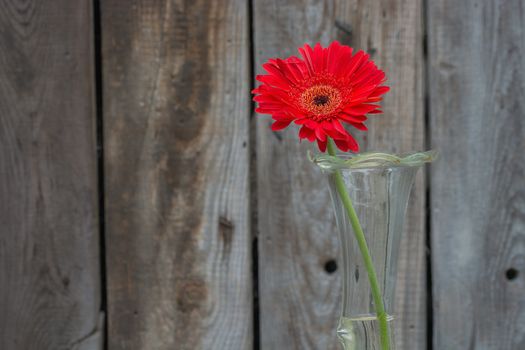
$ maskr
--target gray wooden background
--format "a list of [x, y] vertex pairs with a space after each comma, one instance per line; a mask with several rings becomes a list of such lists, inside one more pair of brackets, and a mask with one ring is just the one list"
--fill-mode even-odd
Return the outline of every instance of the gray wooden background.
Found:
[[304, 43], [338, 41], [367, 51], [386, 72], [392, 89], [384, 101], [385, 114], [371, 118], [368, 134], [358, 134], [364, 148], [400, 152], [433, 148], [441, 151], [441, 159], [419, 175], [412, 193], [400, 263], [396, 323], [399, 349], [454, 349], [525, 350], [525, 5], [522, 0], [219, 0], [96, 0], [0, 0], [0, 350], [202, 349], [339, 350], [334, 332], [340, 308], [340, 290], [339, 249], [327, 189], [321, 175], [306, 159], [307, 143], [298, 144], [295, 129], [276, 134], [269, 130], [269, 119], [254, 115], [250, 92], [260, 65], [269, 57], [290, 55]]

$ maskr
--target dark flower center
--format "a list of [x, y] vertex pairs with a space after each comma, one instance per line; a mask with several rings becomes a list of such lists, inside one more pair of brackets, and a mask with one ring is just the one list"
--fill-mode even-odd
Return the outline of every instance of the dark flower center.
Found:
[[318, 95], [313, 98], [313, 103], [317, 106], [322, 106], [326, 105], [329, 101], [329, 97], [325, 95]]
[[308, 116], [328, 116], [340, 107], [342, 100], [340, 91], [338, 88], [328, 85], [313, 85], [306, 88], [301, 94], [298, 101]]

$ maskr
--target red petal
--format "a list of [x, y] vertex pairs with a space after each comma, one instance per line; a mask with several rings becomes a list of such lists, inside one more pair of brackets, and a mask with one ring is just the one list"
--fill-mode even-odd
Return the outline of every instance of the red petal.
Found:
[[351, 76], [362, 64], [368, 60], [369, 56], [369, 55], [364, 53], [364, 51], [358, 51], [352, 58], [347, 69], [343, 72], [341, 73], [347, 76]]
[[347, 140], [335, 139], [334, 140], [334, 141], [336, 145], [341, 151], [346, 152], [349, 150], [348, 145], [346, 141]]
[[315, 134], [317, 139], [324, 142], [326, 141], [326, 135], [322, 129], [318, 124], [317, 127], [315, 129]]
[[320, 151], [324, 153], [326, 151], [327, 141], [323, 141], [317, 140], [318, 147], [320, 150]]
[[348, 144], [348, 149], [353, 152], [359, 152], [359, 145], [358, 145], [356, 140], [351, 136], [353, 135], [348, 135], [348, 139], [346, 141], [347, 146]]
[[300, 125], [306, 124], [308, 120], [307, 118], [299, 118], [301, 119], [296, 119], [295, 122], [295, 124]]
[[344, 139], [346, 136], [346, 131], [343, 127], [343, 132], [341, 132], [335, 129], [333, 124], [332, 123], [332, 122], [325, 121], [321, 124], [323, 128], [325, 133], [329, 136], [334, 139]]
[[287, 121], [291, 122], [295, 120], [295, 118], [296, 117], [285, 114], [273, 114], [272, 117], [275, 121]]
[[379, 96], [384, 94], [390, 90], [390, 87], [386, 86], [378, 86], [374, 91], [369, 97], [374, 97]]
[[278, 120], [280, 121], [275, 121], [271, 126], [271, 130], [276, 131], [281, 130], [287, 127], [291, 122], [291, 120], [289, 121], [284, 121]]
[[358, 116], [356, 115], [340, 114], [338, 118], [346, 122], [362, 122], [367, 120], [367, 117], [364, 115], [360, 115]]
[[332, 121], [332, 125], [335, 127], [333, 128], [343, 134], [347, 134], [347, 132], [345, 128], [343, 126], [339, 121], [340, 120], [335, 119]]
[[313, 55], [312, 59], [314, 66], [315, 73], [316, 72], [321, 72], [325, 69], [324, 62], [325, 64], [324, 59], [323, 49], [320, 43], [318, 41], [314, 47]]
[[318, 123], [310, 119], [307, 119], [305, 125], [309, 127], [310, 129], [314, 130], [318, 127]]
[[359, 150], [359, 146], [355, 139], [350, 134], [348, 135], [347, 144], [350, 150], [354, 152], [358, 152]]
[[295, 65], [291, 64], [284, 60], [278, 59], [277, 62], [278, 65], [283, 72], [285, 76], [287, 76], [294, 83], [303, 79], [303, 76], [301, 72]]
[[361, 123], [351, 122], [348, 123], [350, 124], [356, 128], [363, 131], [367, 131], [368, 129], [365, 124]]
[[305, 126], [302, 126], [299, 132], [299, 138], [302, 139], [306, 138], [311, 142], [313, 142], [315, 139], [315, 135], [314, 131], [310, 129]]
[[345, 139], [334, 140], [339, 149], [343, 151], [343, 152], [347, 152], [349, 150], [354, 152], [358, 152], [359, 148], [359, 146], [353, 137], [352, 137], [349, 133]]
[[306, 62], [302, 60], [295, 56], [290, 56], [286, 61], [290, 66], [291, 68], [295, 69], [300, 72], [300, 75], [304, 78], [309, 76], [309, 71]]
[[344, 108], [344, 112], [351, 115], [362, 115], [370, 112], [380, 107], [379, 105], [369, 104], [362, 104], [360, 105], [352, 106]]
[[313, 52], [312, 48], [307, 44], [306, 44], [301, 48], [299, 48], [299, 51], [303, 57], [307, 67], [310, 74], [311, 75], [313, 75], [315, 71], [312, 58]]

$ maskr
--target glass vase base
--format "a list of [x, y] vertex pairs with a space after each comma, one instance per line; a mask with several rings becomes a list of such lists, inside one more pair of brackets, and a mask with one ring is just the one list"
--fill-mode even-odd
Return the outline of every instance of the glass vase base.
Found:
[[[384, 350], [381, 346], [381, 341], [379, 329], [379, 321], [375, 315], [364, 315], [362, 316], [350, 318], [346, 317], [342, 317], [339, 322], [337, 333], [339, 339], [342, 344], [344, 350]], [[393, 330], [393, 322], [394, 318], [391, 316], [387, 316], [390, 340], [389, 350], [395, 350], [394, 343], [392, 338]]]

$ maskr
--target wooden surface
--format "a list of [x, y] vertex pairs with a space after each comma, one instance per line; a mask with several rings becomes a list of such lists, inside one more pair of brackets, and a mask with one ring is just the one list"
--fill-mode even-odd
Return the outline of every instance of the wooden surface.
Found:
[[[367, 123], [370, 131], [362, 135], [363, 150], [382, 150], [387, 152], [402, 153], [425, 149], [425, 122], [423, 92], [423, 33], [422, 0], [408, 0], [398, 1], [384, 0], [382, 1], [352, 1], [336, 10], [337, 14], [347, 14], [338, 18], [338, 27], [347, 30], [351, 29], [350, 40], [352, 46], [366, 50], [380, 67], [385, 70], [391, 90], [385, 97], [383, 104], [384, 114], [370, 117]], [[426, 348], [427, 304], [426, 259], [426, 195], [424, 177], [425, 168], [417, 175], [412, 191], [407, 212], [398, 265], [398, 279], [396, 284], [395, 327], [395, 341], [398, 349], [407, 350], [418, 350]]]
[[[0, 350], [101, 350], [107, 324], [107, 348], [133, 350], [340, 349], [335, 333], [340, 310], [340, 281], [339, 244], [325, 179], [305, 157], [312, 144], [297, 142], [296, 129], [276, 134], [269, 130], [270, 119], [252, 114], [250, 90], [261, 63], [270, 57], [291, 55], [302, 44], [337, 40], [368, 52], [386, 72], [392, 89], [383, 103], [385, 113], [369, 118], [369, 133], [355, 132], [364, 150], [409, 151], [433, 147], [442, 153], [429, 174], [420, 173], [412, 192], [399, 268], [396, 319], [398, 349], [453, 349], [525, 350], [525, 154], [525, 17], [521, 0], [347, 0], [233, 0], [217, 1], [195, 0], [70, 1], [0, 0]], [[428, 218], [431, 230], [431, 275], [426, 276], [425, 241]], [[100, 98], [99, 136], [103, 143], [96, 145], [95, 91]], [[103, 171], [97, 174], [97, 145], [103, 157]], [[424, 57], [426, 28], [429, 55]], [[106, 239], [101, 247], [99, 224]], [[96, 92], [95, 76], [102, 78]]]
[[0, 279], [0, 350], [38, 349], [43, 350], [69, 349], [82, 350], [96, 350], [101, 349], [99, 245], [94, 99], [93, 28], [91, 1], [74, 1], [62, 0], [46, 2], [36, 1], [0, 1]]
[[131, 3], [107, 0], [102, 2], [104, 116], [106, 233], [108, 288], [109, 349], [176, 349], [180, 350], [213, 349], [251, 349], [253, 340], [251, 241], [249, 228], [248, 149], [249, 144], [250, 86], [247, 2], [243, 0], [215, 1], [135, 1]]
[[[305, 143], [299, 146], [295, 129], [277, 134], [270, 132], [268, 118], [257, 116], [257, 185], [259, 256], [259, 284], [262, 349], [340, 349], [334, 333], [340, 312], [340, 270], [331, 275], [324, 270], [324, 265], [332, 259], [339, 260], [338, 242], [327, 186], [322, 176], [307, 159], [306, 152], [311, 146]], [[295, 49], [306, 41], [313, 43], [320, 40], [325, 45], [334, 39], [368, 51], [380, 66], [385, 69], [392, 89], [385, 101], [385, 114], [373, 117], [368, 123], [371, 130], [367, 135], [356, 133], [362, 141], [363, 149], [405, 152], [424, 148], [424, 122], [422, 89], [423, 79], [421, 2], [417, 0], [372, 2], [349, 1], [331, 2], [288, 1], [285, 6], [279, 1], [254, 1], [255, 61], [257, 69], [269, 57], [296, 54]], [[396, 340], [400, 349], [423, 349], [426, 345], [425, 193], [422, 172], [418, 177], [409, 211], [407, 228], [399, 268], [396, 331], [398, 335]]]
[[432, 266], [434, 306], [434, 350], [458, 349], [525, 349], [525, 192], [525, 124], [525, 61], [525, 12], [522, 1], [464, 1], [441, 0], [429, 2], [429, 40], [432, 146], [441, 151], [441, 158], [432, 168]]
[[[306, 153], [310, 145], [307, 141], [299, 144], [296, 129], [292, 127], [283, 132], [275, 133], [270, 131], [270, 117], [256, 115], [257, 199], [258, 210], [259, 274], [259, 290], [261, 350], [280, 349], [340, 349], [335, 333], [340, 307], [339, 299], [341, 284], [339, 270], [329, 275], [323, 268], [328, 261], [338, 260], [338, 245], [336, 229], [327, 186], [322, 176], [307, 158]], [[304, 44], [304, 37], [315, 39], [328, 38], [336, 32], [333, 23], [333, 9], [327, 10], [321, 2], [306, 9], [304, 1], [288, 1], [285, 6], [281, 1], [254, 1], [254, 41], [256, 73], [262, 73], [260, 66], [270, 57], [296, 55], [296, 48]]]

